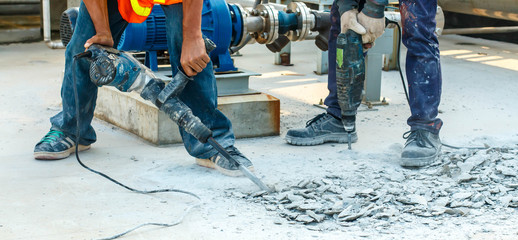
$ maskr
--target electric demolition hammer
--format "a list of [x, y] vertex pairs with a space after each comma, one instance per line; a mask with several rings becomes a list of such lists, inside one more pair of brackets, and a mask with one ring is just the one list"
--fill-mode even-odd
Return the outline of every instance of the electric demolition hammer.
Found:
[[[252, 173], [240, 162], [229, 155], [229, 154], [212, 136], [212, 131], [203, 124], [200, 119], [193, 114], [190, 108], [181, 101], [178, 96], [183, 90], [189, 81], [194, 81], [194, 79], [186, 75], [180, 67], [177, 73], [172, 79], [170, 83], [166, 85], [164, 81], [160, 79], [147, 67], [134, 58], [131, 54], [108, 47], [97, 44], [93, 44], [83, 53], [77, 55], [77, 58], [86, 57], [90, 62], [90, 66], [89, 73], [91, 81], [98, 86], [112, 86], [123, 92], [129, 92], [133, 91], [139, 93], [143, 99], [150, 101], [168, 116], [180, 127], [203, 143], [209, 143], [221, 154], [230, 161], [234, 162], [245, 175], [263, 190], [270, 192], [272, 191]], [[216, 48], [216, 45], [209, 39], [204, 37], [207, 54]]]
[[[352, 30], [348, 30], [344, 33], [340, 33], [337, 38], [336, 49], [337, 47], [336, 60], [336, 78], [338, 103], [341, 109], [341, 118], [344, 128], [348, 135], [348, 148], [351, 149], [352, 138], [352, 134], [355, 130], [355, 121], [357, 110], [361, 103], [362, 99], [362, 92], [364, 87], [365, 75], [365, 55], [362, 42], [362, 36]], [[399, 27], [401, 21], [401, 17], [399, 13], [391, 12], [385, 12], [385, 25], [389, 28]], [[397, 52], [399, 53], [399, 46]], [[399, 63], [399, 54], [398, 61]]]
[[348, 134], [348, 148], [351, 149], [352, 138], [352, 134], [355, 130], [355, 117], [357, 109], [361, 103], [361, 98], [365, 77], [365, 65], [363, 48], [361, 35], [349, 29], [346, 33], [340, 33], [337, 38], [336, 71], [337, 96], [339, 105], [341, 109], [341, 114], [342, 122], [346, 131]]

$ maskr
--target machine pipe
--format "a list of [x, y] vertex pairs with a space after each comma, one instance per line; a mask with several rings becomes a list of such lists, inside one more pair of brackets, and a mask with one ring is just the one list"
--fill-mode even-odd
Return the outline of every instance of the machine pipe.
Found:
[[284, 34], [288, 32], [289, 31], [293, 31], [297, 30], [298, 24], [297, 18], [297, 14], [295, 13], [288, 13], [279, 11], [278, 18], [279, 16], [279, 31], [278, 29], [279, 34]]
[[438, 5], [442, 7], [446, 11], [461, 13], [480, 16], [502, 19], [514, 21], [518, 21], [518, 2], [515, 0], [452, 0], [438, 0]]
[[51, 20], [50, 13], [50, 0], [43, 0], [42, 2], [43, 16], [43, 27], [44, 41], [49, 48], [54, 49], [60, 48], [64, 48], [63, 42], [59, 41], [52, 41], [51, 38], [51, 25], [50, 18]]
[[472, 28], [468, 28], [448, 29], [444, 29], [442, 32], [443, 35], [454, 34], [484, 34], [499, 33], [503, 33], [518, 32], [518, 26], [510, 26], [506, 27], [490, 27]]
[[245, 20], [246, 27], [248, 32], [259, 32], [263, 31], [264, 27], [264, 20], [262, 17], [258, 16], [248, 16]]

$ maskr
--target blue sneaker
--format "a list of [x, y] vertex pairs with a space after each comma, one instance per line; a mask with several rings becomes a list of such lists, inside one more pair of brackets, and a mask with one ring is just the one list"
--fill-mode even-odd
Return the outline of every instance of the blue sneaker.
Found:
[[[38, 160], [56, 160], [63, 159], [67, 157], [71, 154], [75, 152], [75, 144], [73, 140], [62, 132], [58, 130], [52, 129], [35, 145], [34, 151], [34, 158]], [[83, 151], [89, 149], [90, 145], [86, 146], [81, 144], [77, 146], [79, 151]]]

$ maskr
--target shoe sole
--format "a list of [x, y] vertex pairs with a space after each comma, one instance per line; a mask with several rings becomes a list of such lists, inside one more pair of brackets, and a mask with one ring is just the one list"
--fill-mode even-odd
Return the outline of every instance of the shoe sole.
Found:
[[[75, 145], [70, 148], [64, 151], [58, 152], [34, 152], [34, 158], [37, 160], [58, 160], [66, 158], [75, 152]], [[78, 152], [84, 151], [90, 149], [90, 145], [87, 146], [83, 145], [79, 145]]]
[[[311, 138], [310, 139], [306, 138], [300, 138], [288, 136], [285, 137], [285, 139], [288, 143], [292, 145], [303, 146], [311, 146], [323, 144], [328, 142], [343, 143], [348, 143], [348, 138], [347, 134], [328, 134], [323, 136]], [[359, 136], [355, 135], [353, 136], [352, 137], [351, 142], [353, 143], [357, 142]]]
[[[222, 168], [217, 165], [209, 159], [204, 159], [196, 158], [196, 164], [198, 164], [200, 166], [209, 168], [214, 169], [225, 175], [233, 177], [237, 177], [244, 176], [244, 174], [239, 170], [230, 170]], [[255, 167], [251, 166], [247, 168], [249, 171], [254, 172], [254, 168]]]
[[429, 165], [435, 162], [437, 159], [440, 153], [440, 149], [436, 154], [433, 155], [428, 157], [414, 158], [405, 158], [401, 157], [400, 161], [400, 165], [403, 167], [421, 167]]

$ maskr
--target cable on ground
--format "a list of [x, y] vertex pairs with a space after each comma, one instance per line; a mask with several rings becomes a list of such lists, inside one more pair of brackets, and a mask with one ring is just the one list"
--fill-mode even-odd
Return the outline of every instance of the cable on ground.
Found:
[[171, 223], [144, 223], [123, 232], [107, 238], [103, 238], [99, 240], [110, 240], [118, 238], [127, 234], [142, 227], [146, 226], [150, 226], [171, 227], [180, 224], [188, 213], [190, 212], [192, 208], [199, 206], [201, 202], [201, 198], [197, 195], [191, 192], [183, 190], [171, 188], [167, 189], [148, 190], [141, 190], [135, 189], [125, 185], [103, 173], [95, 170], [85, 165], [80, 159], [78, 152], [78, 148], [80, 136], [80, 129], [79, 98], [77, 88], [76, 70], [77, 66], [77, 59], [91, 56], [91, 53], [85, 52], [74, 56], [72, 66], [73, 64], [73, 87], [75, 100], [76, 114], [76, 125], [75, 148], [75, 155], [78, 162], [82, 167], [107, 179], [116, 184], [133, 192], [144, 194], [158, 193], [165, 192], [174, 192], [186, 194], [198, 199], [199, 202], [187, 208], [183, 215], [175, 221]]

